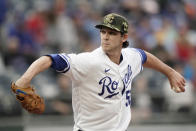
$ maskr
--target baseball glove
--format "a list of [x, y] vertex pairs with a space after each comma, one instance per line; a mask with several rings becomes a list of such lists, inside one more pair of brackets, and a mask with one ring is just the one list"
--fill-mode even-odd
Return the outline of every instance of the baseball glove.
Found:
[[43, 112], [45, 108], [44, 100], [40, 96], [36, 94], [34, 88], [31, 86], [30, 86], [26, 88], [16, 86], [14, 82], [13, 84], [12, 82], [11, 87], [12, 90], [16, 96], [16, 99], [21, 103], [22, 107], [28, 111], [28, 112], [36, 114], [40, 114], [43, 113]]

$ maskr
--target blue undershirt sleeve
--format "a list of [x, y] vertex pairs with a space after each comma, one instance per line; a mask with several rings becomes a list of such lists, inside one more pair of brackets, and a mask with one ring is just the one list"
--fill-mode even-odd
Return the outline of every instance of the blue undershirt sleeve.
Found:
[[63, 73], [67, 72], [70, 68], [70, 64], [69, 64], [67, 56], [62, 54], [48, 54], [50, 55], [45, 55], [51, 57], [52, 61], [52, 63], [51, 67], [57, 71], [58, 72]]

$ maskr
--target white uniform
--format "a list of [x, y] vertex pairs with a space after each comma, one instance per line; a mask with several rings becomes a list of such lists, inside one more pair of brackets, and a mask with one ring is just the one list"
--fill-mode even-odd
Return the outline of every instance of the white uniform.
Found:
[[[130, 48], [122, 49], [122, 55], [123, 59], [119, 65], [113, 63], [100, 47], [94, 51], [85, 53], [77, 54], [58, 54], [66, 63], [65, 69], [61, 67], [60, 70], [53, 66], [58, 72], [62, 72], [71, 78], [72, 82], [73, 91], [72, 92], [72, 100], [74, 116], [75, 125], [74, 126], [74, 131], [76, 131], [80, 129], [86, 131], [125, 131], [127, 128], [131, 119], [131, 112], [130, 108], [131, 100], [131, 84], [133, 79], [142, 69], [142, 61], [144, 61], [144, 54], [137, 50], [138, 49]], [[55, 57], [53, 57], [53, 62], [57, 65], [61, 63], [57, 61], [55, 62]]]

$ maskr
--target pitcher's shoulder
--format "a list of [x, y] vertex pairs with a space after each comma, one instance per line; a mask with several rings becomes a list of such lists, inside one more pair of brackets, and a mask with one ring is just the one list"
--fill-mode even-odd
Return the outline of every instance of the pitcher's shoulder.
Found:
[[137, 48], [131, 48], [127, 47], [129, 48], [122, 49], [122, 52], [130, 54], [136, 54], [134, 53], [138, 54]]
[[76, 54], [69, 54], [69, 56], [73, 57], [71, 58], [76, 58], [78, 60], [86, 60], [90, 61], [95, 59], [99, 57], [101, 53], [101, 49], [99, 48], [96, 49], [90, 52], [84, 52]]

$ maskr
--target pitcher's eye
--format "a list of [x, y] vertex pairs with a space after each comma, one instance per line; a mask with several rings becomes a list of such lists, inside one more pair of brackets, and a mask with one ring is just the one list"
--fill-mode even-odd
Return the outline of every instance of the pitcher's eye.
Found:
[[108, 33], [111, 35], [116, 35], [118, 33], [111, 31]]
[[105, 32], [107, 31], [101, 30], [99, 31], [103, 34], [107, 33]]

